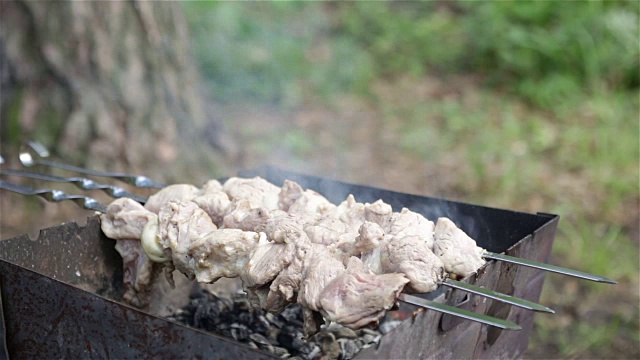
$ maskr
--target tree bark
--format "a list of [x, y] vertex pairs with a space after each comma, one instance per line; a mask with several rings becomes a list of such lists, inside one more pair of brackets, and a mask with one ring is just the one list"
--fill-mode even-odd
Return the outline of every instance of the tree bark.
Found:
[[191, 175], [207, 172], [214, 177], [222, 159], [212, 145], [219, 145], [218, 126], [207, 113], [198, 85], [198, 77], [190, 51], [187, 25], [178, 2], [114, 1], [87, 1], [47, 2], [18, 0], [0, 2], [0, 103], [1, 151], [6, 158], [15, 152], [22, 141], [38, 140], [67, 162], [96, 169], [120, 170], [147, 174], [168, 181], [175, 180], [188, 181]]

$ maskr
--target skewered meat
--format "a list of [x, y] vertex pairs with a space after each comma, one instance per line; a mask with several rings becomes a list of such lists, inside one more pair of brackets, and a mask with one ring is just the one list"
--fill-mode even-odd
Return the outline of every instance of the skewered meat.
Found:
[[375, 323], [384, 316], [385, 311], [393, 307], [398, 296], [405, 285], [409, 280], [402, 274], [396, 273], [377, 275], [365, 272], [361, 260], [353, 256], [349, 261], [346, 271], [329, 283], [323, 290], [320, 297], [321, 312], [326, 318], [353, 329], [358, 329], [370, 323]]
[[150, 300], [151, 284], [153, 276], [153, 262], [149, 260], [142, 248], [138, 239], [121, 239], [116, 241], [115, 249], [121, 255], [123, 262], [123, 282], [125, 286], [125, 292], [122, 298], [127, 302], [138, 307], [144, 307], [148, 305]]
[[200, 194], [200, 189], [190, 184], [177, 184], [173, 185], [170, 185], [162, 189], [153, 195], [149, 197], [144, 207], [148, 210], [154, 213], [159, 213], [161, 207], [168, 201], [185, 201], [190, 200]]
[[278, 196], [280, 192], [280, 188], [274, 185], [262, 178], [258, 177], [247, 179], [232, 177], [227, 180], [223, 185], [223, 190], [228, 196], [230, 200], [243, 199], [248, 200], [252, 208], [263, 207], [270, 210], [278, 208]]
[[157, 222], [157, 215], [147, 210], [140, 204], [128, 198], [121, 198], [113, 201], [109, 206], [106, 213], [101, 215], [101, 228], [106, 236], [116, 240], [115, 248], [123, 259], [123, 282], [125, 287], [124, 300], [138, 307], [143, 307], [149, 304], [153, 267], [153, 263], [147, 255], [140, 242], [145, 227], [148, 222]]
[[191, 200], [209, 215], [213, 222], [217, 226], [222, 226], [224, 217], [231, 203], [227, 194], [222, 191], [220, 184], [220, 189], [215, 191], [205, 191], [203, 188], [204, 195], [198, 196]]
[[400, 238], [407, 236], [419, 236], [425, 241], [428, 248], [432, 250], [433, 248], [434, 238], [433, 234], [434, 230], [434, 224], [422, 215], [404, 208], [398, 213], [394, 214], [393, 218], [389, 222], [390, 225], [387, 231], [389, 235]]
[[140, 239], [145, 226], [150, 219], [157, 218], [157, 215], [147, 210], [140, 204], [128, 198], [120, 198], [113, 201], [108, 207], [106, 212], [100, 216], [101, 220], [101, 228], [105, 235], [112, 239]]
[[[103, 218], [103, 227], [108, 236], [131, 236], [135, 239], [120, 246], [130, 266], [148, 257], [136, 256], [136, 248], [156, 262], [170, 261], [167, 266], [173, 266], [191, 278], [203, 282], [213, 282], [222, 277], [240, 277], [249, 299], [254, 305], [273, 312], [282, 311], [289, 303], [298, 302], [305, 310], [305, 330], [310, 334], [321, 322], [321, 315], [355, 329], [374, 322], [393, 305], [400, 291], [406, 287], [417, 292], [433, 291], [444, 278], [444, 269], [461, 272], [458, 253], [451, 250], [452, 246], [476, 244], [447, 219], [439, 219], [434, 243], [434, 224], [423, 216], [407, 209], [395, 214], [389, 205], [380, 200], [370, 204], [358, 203], [352, 195], [336, 207], [319, 194], [288, 180], [280, 189], [260, 178], [247, 179], [231, 178], [223, 185], [216, 181], [207, 182], [201, 190], [188, 186], [175, 186], [158, 195], [149, 207], [153, 209], [159, 206], [158, 216], [138, 205], [114, 201]], [[130, 267], [132, 274], [145, 275], [146, 268]], [[183, 201], [167, 201], [172, 191]], [[468, 265], [471, 272], [482, 266], [483, 262]], [[131, 288], [135, 290], [137, 285], [135, 278], [130, 276]], [[482, 255], [481, 248], [473, 249], [472, 254]], [[469, 250], [456, 250], [465, 255]]]
[[442, 217], [438, 219], [435, 229], [434, 253], [442, 259], [446, 271], [464, 277], [472, 274], [486, 262], [482, 257], [483, 249], [477, 246], [475, 241], [468, 236], [465, 232], [460, 229], [448, 218]]

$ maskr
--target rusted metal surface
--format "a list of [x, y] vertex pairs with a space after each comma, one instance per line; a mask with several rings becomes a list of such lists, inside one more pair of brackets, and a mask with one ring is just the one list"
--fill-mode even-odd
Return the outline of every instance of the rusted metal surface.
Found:
[[[7, 333], [8, 354], [13, 358], [69, 357], [130, 358], [268, 358], [264, 354], [248, 348], [239, 343], [185, 327], [151, 315], [149, 309], [142, 311], [121, 303], [122, 287], [121, 259], [113, 248], [114, 242], [101, 234], [98, 218], [92, 217], [84, 227], [71, 223], [44, 230], [35, 242], [24, 236], [0, 242], [0, 281]], [[517, 322], [524, 328], [520, 331], [502, 331], [431, 311], [412, 313], [417, 309], [403, 303], [393, 314], [394, 318], [406, 319], [400, 326], [383, 336], [379, 347], [365, 349], [356, 358], [520, 358], [526, 349], [533, 324], [534, 313], [455, 290], [442, 288], [422, 297]], [[240, 175], [247, 176], [259, 175], [279, 185], [286, 177], [326, 195], [332, 202], [339, 202], [352, 192], [360, 202], [371, 202], [381, 198], [397, 211], [404, 207], [417, 211], [431, 219], [446, 216], [451, 218], [483, 247], [489, 250], [540, 261], [548, 260], [558, 220], [558, 216], [545, 214], [527, 214], [393, 192], [280, 171], [272, 168], [264, 168]], [[543, 271], [490, 260], [478, 273], [463, 281], [533, 301], [538, 301], [544, 279]]]
[[176, 324], [107, 298], [120, 296], [121, 276], [119, 257], [113, 248], [113, 241], [105, 238], [101, 233], [97, 218], [91, 218], [84, 227], [71, 223], [44, 230], [36, 242], [24, 237], [2, 241], [0, 253], [0, 280], [7, 333], [8, 353], [12, 359], [31, 358], [205, 358], [221, 359], [233, 357], [244, 358], [272, 358], [267, 355], [248, 348], [238, 343]]

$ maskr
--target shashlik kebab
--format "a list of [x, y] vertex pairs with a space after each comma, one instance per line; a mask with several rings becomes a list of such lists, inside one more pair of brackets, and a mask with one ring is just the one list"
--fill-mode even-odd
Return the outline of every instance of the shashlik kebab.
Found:
[[[47, 159], [50, 154], [47, 148], [42, 144], [36, 141], [29, 141], [21, 145], [19, 156], [20, 161], [24, 166], [29, 167], [36, 165], [41, 165], [69, 170], [93, 176], [114, 178], [134, 186], [141, 188], [151, 188], [162, 189], [167, 186], [145, 176], [120, 173], [104, 172], [87, 169]], [[569, 276], [602, 283], [612, 284], [616, 284], [616, 282], [605, 277], [562, 267], [519, 258], [485, 251], [482, 256], [485, 259], [503, 261]], [[88, 203], [78, 205], [91, 209], [95, 205], [93, 200]], [[120, 194], [113, 197], [120, 197]], [[1, 156], [0, 162], [3, 162]]]
[[[221, 277], [240, 277], [249, 296], [255, 305], [267, 310], [277, 312], [296, 300], [306, 310], [305, 323], [314, 324], [313, 312], [319, 312], [327, 318], [350, 327], [359, 327], [378, 320], [394, 303], [405, 284], [415, 292], [430, 292], [443, 282], [445, 265], [431, 251], [434, 226], [421, 215], [407, 210], [394, 214], [390, 206], [380, 201], [373, 204], [358, 204], [352, 196], [337, 207], [323, 197], [292, 182], [284, 182], [283, 191], [262, 179], [245, 179], [231, 178], [224, 186], [212, 180], [201, 190], [189, 185], [174, 185], [166, 188], [150, 198], [144, 208], [129, 199], [114, 200], [103, 217], [103, 230], [108, 237], [126, 240], [141, 237], [144, 252], [152, 261], [167, 262], [188, 276], [203, 282], [213, 282]], [[476, 271], [458, 265], [455, 255], [452, 268], [465, 277], [464, 271]], [[442, 226], [442, 242], [449, 241], [448, 226]], [[518, 299], [522, 303], [538, 309], [550, 309]], [[131, 252], [131, 248], [120, 247], [118, 251]], [[381, 224], [385, 226], [389, 234], [386, 238]], [[381, 241], [388, 246], [379, 246]], [[496, 298], [511, 298], [503, 295]]]

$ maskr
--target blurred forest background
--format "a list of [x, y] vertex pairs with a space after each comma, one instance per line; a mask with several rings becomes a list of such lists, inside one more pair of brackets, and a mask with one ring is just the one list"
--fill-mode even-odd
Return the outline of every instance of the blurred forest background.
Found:
[[[160, 170], [146, 161], [117, 167], [155, 173], [169, 181], [195, 182], [267, 163], [287, 169], [395, 190], [521, 211], [557, 213], [562, 217], [550, 262], [607, 276], [620, 282], [613, 287], [548, 274], [541, 302], [557, 310], [554, 316], [537, 316], [535, 331], [526, 358], [640, 358], [639, 214], [640, 200], [640, 95], [640, 10], [638, 1], [434, 2], [333, 2], [329, 3], [269, 2], [249, 4], [222, 2], [182, 2], [191, 49], [200, 79], [196, 89], [205, 99], [204, 111], [209, 119], [197, 123], [215, 134], [188, 142], [188, 147], [211, 146], [213, 154], [206, 162], [187, 161], [170, 154]], [[76, 211], [73, 205], [45, 205], [35, 200], [20, 208], [31, 213], [43, 207], [48, 214]], [[3, 238], [17, 218], [3, 200]]]

